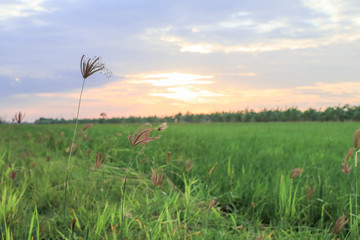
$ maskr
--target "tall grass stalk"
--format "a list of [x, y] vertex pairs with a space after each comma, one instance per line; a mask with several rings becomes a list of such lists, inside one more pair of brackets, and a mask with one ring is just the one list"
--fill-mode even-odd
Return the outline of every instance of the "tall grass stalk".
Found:
[[81, 102], [82, 96], [83, 91], [85, 82], [85, 78], [84, 77], [83, 81], [79, 99], [77, 111], [76, 120], [75, 124], [74, 131], [70, 148], [70, 151], [67, 163], [66, 172], [65, 184], [64, 195], [64, 224], [65, 226], [66, 218], [66, 207], [67, 195], [67, 191], [69, 172], [69, 168], [72, 156], [76, 134], [77, 132], [78, 121], [80, 109]]
[[76, 119], [73, 136], [68, 159], [67, 163], [66, 172], [65, 184], [64, 195], [64, 227], [66, 224], [65, 225], [66, 217], [66, 212], [67, 192], [68, 180], [69, 176], [71, 157], [72, 159], [72, 154], [74, 150], [74, 144], [77, 131], [77, 130], [80, 108], [82, 97], [84, 87], [86, 78], [97, 72], [105, 72], [105, 73], [109, 78], [111, 75], [111, 71], [106, 68], [105, 69], [105, 64], [99, 61], [101, 57], [96, 57], [93, 59], [89, 58], [87, 59], [86, 60], [85, 55], [83, 55], [80, 62], [80, 69], [83, 77], [83, 81], [79, 99], [77, 111]]

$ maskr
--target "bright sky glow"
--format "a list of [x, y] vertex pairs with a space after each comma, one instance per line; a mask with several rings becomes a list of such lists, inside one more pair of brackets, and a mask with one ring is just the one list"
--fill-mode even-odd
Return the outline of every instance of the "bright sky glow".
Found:
[[82, 80], [79, 65], [82, 54], [101, 57], [114, 75], [109, 79], [99, 74], [86, 80], [80, 117], [99, 117], [103, 111], [110, 117], [124, 116], [171, 115], [180, 112], [206, 113], [217, 111], [234, 111], [249, 108], [254, 109], [296, 107], [302, 108], [322, 108], [347, 104], [360, 105], [359, 93], [360, 89], [358, 59], [360, 48], [360, 2], [356, 0], [315, 0], [283, 1], [279, 0], [231, 1], [135, 1], [109, 0], [104, 1], [42, 0], [2, 0], [0, 4], [0, 117], [9, 121], [17, 111], [26, 112], [26, 120], [31, 122], [41, 117], [74, 119]]

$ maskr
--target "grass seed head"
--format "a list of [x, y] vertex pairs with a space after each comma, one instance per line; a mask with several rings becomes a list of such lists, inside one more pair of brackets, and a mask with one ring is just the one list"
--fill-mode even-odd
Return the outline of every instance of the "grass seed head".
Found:
[[353, 140], [353, 144], [354, 148], [357, 148], [359, 146], [360, 136], [360, 129], [359, 129], [354, 133]]
[[152, 176], [151, 178], [154, 185], [155, 186], [161, 185], [162, 184], [162, 180], [164, 176], [163, 171], [162, 169], [161, 174], [159, 177], [158, 171], [156, 171], [152, 170]]
[[352, 167], [349, 168], [347, 160], [346, 162], [345, 160], [344, 163], [342, 163], [343, 168], [342, 172], [346, 173], [344, 174], [349, 174], [352, 168]]
[[334, 228], [333, 232], [335, 233], [333, 234], [336, 234], [341, 231], [344, 227], [349, 221], [349, 219], [345, 219], [347, 218], [345, 216], [341, 216], [336, 222]]
[[345, 159], [347, 162], [353, 153], [354, 151], [354, 148], [349, 148], [348, 152], [347, 153], [346, 159]]
[[315, 186], [313, 187], [309, 186], [306, 190], [306, 192], [305, 192], [307, 196], [308, 199], [311, 200], [315, 192], [316, 188]]
[[216, 203], [215, 199], [212, 199], [210, 203], [209, 208], [210, 209], [216, 205]]
[[14, 122], [20, 124], [22, 123], [25, 117], [25, 113], [19, 112], [15, 114], [12, 120]]
[[193, 166], [193, 164], [191, 160], [189, 158], [185, 163], [186, 171], [189, 172], [190, 172]]
[[97, 152], [96, 157], [96, 165], [95, 165], [98, 170], [104, 163], [104, 161], [106, 154], [103, 154], [102, 157], [100, 152]]
[[9, 176], [10, 179], [14, 180], [15, 179], [17, 175], [17, 171], [13, 171], [11, 172], [10, 172], [8, 176]]
[[88, 78], [88, 77], [97, 72], [104, 73], [109, 79], [111, 75], [112, 74], [110, 70], [106, 68], [105, 64], [102, 62], [100, 57], [89, 58], [84, 55], [83, 55], [80, 62], [80, 67], [82, 75], [84, 79]]
[[170, 150], [167, 154], [166, 164], [169, 164], [170, 162], [170, 157], [171, 153]]
[[138, 128], [133, 134], [128, 136], [128, 139], [130, 143], [132, 146], [136, 146], [140, 144], [144, 145], [149, 142], [160, 138], [160, 136], [152, 137], [150, 137], [149, 133], [154, 130], [155, 130], [155, 128], [151, 128], [151, 125], [147, 123]]
[[106, 113], [105, 112], [101, 112], [103, 113], [100, 113], [100, 115], [103, 119], [107, 119], [108, 117]]
[[93, 126], [94, 125], [90, 123], [88, 124], [83, 128], [83, 132], [85, 132], [85, 131]]
[[297, 168], [296, 168], [292, 170], [290, 174], [290, 178], [292, 179], [295, 178], [300, 175], [303, 171], [303, 169]]

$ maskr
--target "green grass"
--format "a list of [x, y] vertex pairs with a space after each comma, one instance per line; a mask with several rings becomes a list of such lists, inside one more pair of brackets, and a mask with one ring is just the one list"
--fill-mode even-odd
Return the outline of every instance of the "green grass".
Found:
[[[337, 237], [352, 239], [359, 238], [355, 213], [355, 173], [358, 169], [353, 166], [353, 158], [349, 163], [353, 168], [349, 175], [343, 174], [341, 165], [352, 142], [352, 135], [360, 125], [354, 122], [332, 123], [297, 122], [293, 123], [248, 123], [171, 124], [162, 134], [161, 138], [148, 143], [143, 150], [141, 146], [132, 147], [127, 138], [140, 125], [95, 125], [84, 132], [80, 131], [84, 126], [80, 125], [69, 173], [66, 222], [64, 227], [63, 217], [64, 185], [69, 146], [72, 139], [73, 125], [0, 125], [0, 215], [0, 233], [3, 239], [121, 239], [210, 239], [333, 239]], [[337, 235], [333, 234], [333, 228], [337, 219], [344, 214], [343, 209], [350, 215], [350, 222]], [[165, 171], [161, 186], [154, 186], [151, 179], [152, 170]], [[97, 151], [106, 155], [105, 162], [100, 168], [96, 168], [95, 161]], [[293, 179], [288, 176], [295, 167], [303, 169], [302, 174]], [[309, 187], [315, 187], [315, 192], [311, 197], [306, 193]], [[171, 151], [170, 162], [166, 163], [167, 153]], [[123, 187], [126, 175], [127, 179], [125, 195]], [[209, 207], [213, 198], [217, 204], [213, 207]], [[17, 172], [14, 179], [10, 178], [12, 172]], [[87, 133], [87, 139], [82, 138]]]

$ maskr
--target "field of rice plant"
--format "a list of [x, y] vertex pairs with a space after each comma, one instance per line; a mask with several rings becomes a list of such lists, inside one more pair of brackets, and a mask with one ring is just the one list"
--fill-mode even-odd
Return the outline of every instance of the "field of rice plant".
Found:
[[[162, 131], [158, 131], [158, 125], [139, 136], [140, 130], [135, 132], [141, 125], [115, 125], [96, 124], [92, 126], [80, 125], [72, 148], [73, 125], [18, 125], [12, 124], [0, 125], [0, 199], [1, 239], [259, 239], [359, 239], [358, 220], [360, 216], [357, 199], [358, 186], [355, 159], [358, 141], [352, 137], [360, 124], [355, 122], [297, 122], [293, 123], [232, 123], [170, 124]], [[64, 189], [67, 169], [69, 173], [65, 205]], [[354, 153], [345, 161], [348, 151], [355, 143]], [[71, 150], [73, 159], [67, 161]]]

